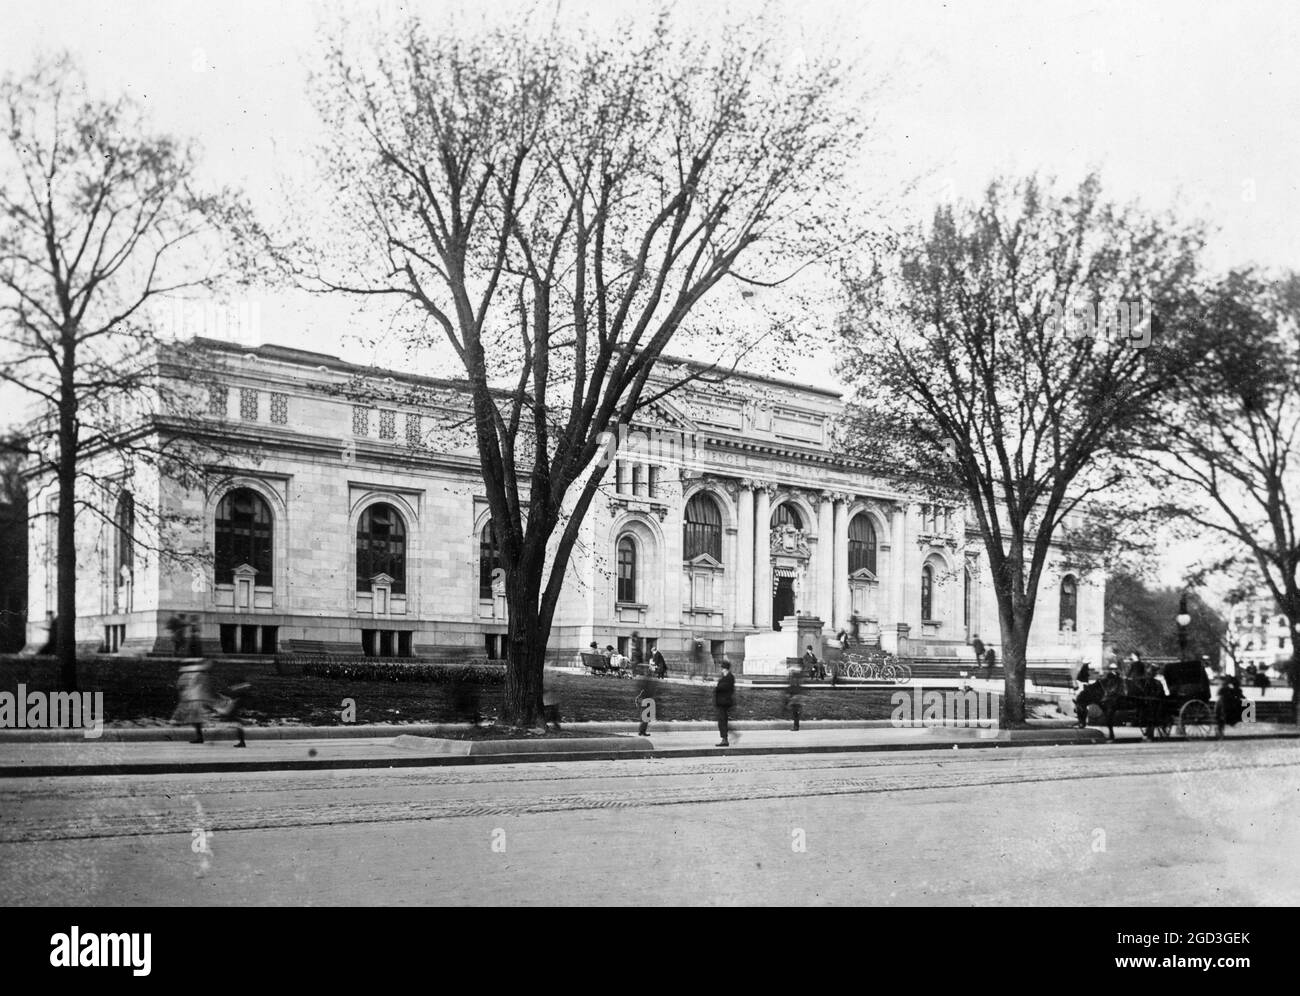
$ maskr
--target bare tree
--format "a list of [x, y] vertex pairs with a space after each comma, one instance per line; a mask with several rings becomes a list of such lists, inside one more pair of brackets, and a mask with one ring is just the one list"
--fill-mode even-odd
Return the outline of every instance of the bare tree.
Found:
[[1291, 670], [1294, 701], [1300, 718], [1300, 683], [1295, 680], [1300, 660], [1300, 524], [1295, 505], [1300, 488], [1300, 278], [1291, 273], [1278, 280], [1248, 269], [1232, 272], [1200, 294], [1195, 314], [1188, 319], [1188, 350], [1202, 361], [1187, 369], [1178, 392], [1167, 397], [1155, 413], [1137, 456], [1163, 498], [1156, 510], [1191, 525], [1201, 538], [1226, 540], [1230, 548], [1223, 562], [1210, 568], [1247, 567], [1285, 615], [1292, 637]]
[[690, 323], [725, 277], [770, 285], [847, 240], [841, 231], [850, 212], [838, 201], [842, 175], [864, 132], [850, 101], [838, 101], [845, 84], [842, 67], [786, 60], [739, 28], [722, 44], [686, 37], [662, 16], [649, 32], [625, 24], [606, 37], [524, 25], [466, 35], [409, 22], [360, 54], [332, 47], [316, 93], [331, 130], [326, 172], [336, 198], [330, 210], [351, 249], [292, 264], [321, 288], [399, 301], [411, 313], [410, 341], [423, 349], [449, 345], [472, 397], [472, 427], [504, 572], [508, 617], [508, 663], [504, 720], [529, 727], [540, 717], [542, 666], [570, 554], [605, 469], [607, 430], [631, 423], [637, 411], [689, 380], [720, 371], [725, 363], [688, 370], [662, 384], [651, 378], [667, 345], [687, 327], [719, 357], [734, 350], [720, 327]]
[[112, 504], [90, 492], [112, 487], [108, 480], [147, 459], [169, 474], [183, 465], [179, 442], [142, 429], [167, 407], [156, 378], [153, 304], [164, 296], [211, 291], [230, 270], [217, 232], [247, 221], [247, 210], [229, 192], [199, 193], [195, 149], [183, 142], [151, 132], [138, 107], [126, 98], [107, 103], [90, 97], [78, 68], [66, 57], [39, 61], [30, 73], [0, 82], [4, 135], [0, 158], [0, 380], [25, 391], [35, 405], [25, 433], [31, 445], [31, 475], [52, 475], [57, 491], [57, 641], [62, 685], [70, 690], [76, 684], [76, 519], [79, 511], [111, 517]]
[[847, 277], [851, 303], [845, 326], [844, 380], [859, 385], [852, 437], [860, 454], [925, 476], [964, 495], [978, 523], [997, 601], [1006, 674], [1005, 721], [1023, 722], [1025, 660], [1037, 593], [1052, 547], [1065, 539], [1064, 527], [1125, 477], [1115, 451], [1170, 384], [1178, 354], [1166, 320], [1195, 271], [1199, 231], [1102, 201], [1096, 176], [1065, 197], [1056, 195], [1037, 179], [992, 184], [979, 204], [939, 209], [928, 229], [904, 236], [898, 255]]

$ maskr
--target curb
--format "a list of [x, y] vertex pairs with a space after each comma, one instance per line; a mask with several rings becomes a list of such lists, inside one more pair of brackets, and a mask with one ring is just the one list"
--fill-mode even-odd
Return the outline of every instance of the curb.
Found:
[[[486, 752], [446, 753], [409, 753], [396, 742], [410, 735], [394, 738], [395, 755], [367, 758], [296, 758], [179, 762], [128, 762], [57, 765], [0, 765], [0, 778], [15, 778], [251, 772], [380, 769], [498, 764], [747, 756], [1000, 749], [1004, 747], [1052, 747], [1092, 745], [1105, 741], [1100, 731], [1089, 728], [1083, 731], [1039, 730], [998, 731], [995, 736], [963, 738], [962, 742], [945, 743], [937, 739], [899, 741], [894, 743], [789, 745], [750, 747], [655, 747], [652, 740], [631, 740], [615, 749], [598, 738], [575, 739], [569, 743], [589, 745], [584, 749], [553, 749], [559, 741], [521, 741], [534, 745], [525, 751], [504, 752], [510, 741], [478, 741], [457, 743], [502, 745]], [[1288, 732], [1236, 738], [1240, 740], [1298, 739], [1300, 734]], [[1144, 741], [1119, 740], [1119, 744], [1140, 748]], [[938, 735], [939, 727], [926, 731]]]
[[[331, 726], [244, 726], [245, 739], [273, 741], [309, 739], [385, 738], [404, 735], [434, 737], [470, 728], [469, 723], [443, 723], [439, 724], [367, 724]], [[78, 729], [0, 729], [0, 745], [12, 743], [67, 743], [188, 742], [192, 736], [191, 726], [105, 728], [99, 737], [88, 738]], [[811, 730], [898, 728], [892, 719], [872, 720], [803, 720], [802, 725]], [[637, 721], [578, 721], [563, 723], [564, 728], [599, 734], [635, 733], [640, 727]], [[716, 722], [711, 720], [666, 720], [650, 724], [661, 732], [695, 732], [716, 730]], [[775, 720], [737, 720], [729, 723], [730, 728], [741, 730], [776, 730], [788, 728], [789, 719]], [[1047, 729], [1075, 729], [1074, 720], [1037, 720], [1033, 727]], [[943, 720], [909, 721], [909, 726], [945, 727]], [[230, 724], [217, 722], [208, 726], [213, 732], [233, 728]]]

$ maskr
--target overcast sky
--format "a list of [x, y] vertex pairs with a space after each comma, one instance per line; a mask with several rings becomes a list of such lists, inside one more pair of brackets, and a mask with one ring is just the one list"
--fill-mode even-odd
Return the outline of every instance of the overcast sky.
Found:
[[[778, 5], [778, 29], [793, 51], [835, 44], [862, 56], [865, 69], [890, 78], [876, 105], [881, 121], [869, 179], [893, 224], [924, 214], [941, 198], [974, 196], [993, 175], [1043, 170], [1071, 181], [1098, 167], [1110, 194], [1157, 208], [1175, 204], [1217, 226], [1212, 258], [1218, 266], [1246, 261], [1300, 268], [1300, 5], [1293, 2], [1212, 4], [1188, 2], [1047, 3], [821, 2]], [[283, 178], [296, 175], [317, 135], [316, 118], [303, 90], [321, 12], [335, 10], [361, 21], [408, 8], [371, 1], [322, 6], [301, 0], [242, 0], [208, 3], [63, 0], [53, 4], [3, 1], [0, 65], [10, 70], [28, 65], [34, 53], [66, 47], [81, 59], [94, 86], [108, 93], [128, 91], [147, 104], [160, 128], [199, 138], [213, 178], [242, 185], [268, 213], [279, 206]], [[350, 322], [337, 306], [261, 301], [261, 338], [382, 362], [371, 347], [347, 339]], [[607, 19], [645, 5], [562, 0], [562, 15]], [[681, 5], [684, 15], [715, 24], [723, 11], [757, 12], [758, 3], [697, 3]], [[456, 5], [462, 16], [499, 16], [512, 5], [496, 0], [490, 6]], [[415, 4], [433, 24], [454, 12], [451, 4]], [[900, 193], [919, 178], [910, 197]]]
[[[1253, 3], [1141, 2], [843, 2], [825, 0], [778, 6], [779, 31], [793, 52], [837, 45], [861, 57], [868, 72], [890, 78], [876, 105], [880, 124], [870, 180], [892, 225], [926, 214], [939, 199], [974, 196], [994, 175], [1043, 170], [1069, 182], [1099, 168], [1108, 194], [1158, 209], [1173, 205], [1214, 225], [1211, 260], [1216, 267], [1248, 262], [1300, 269], [1300, 5], [1292, 0]], [[81, 60], [93, 86], [106, 94], [129, 91], [150, 108], [158, 128], [198, 138], [212, 179], [244, 186], [260, 208], [273, 214], [280, 203], [283, 178], [297, 175], [317, 134], [316, 118], [303, 90], [322, 9], [362, 20], [414, 7], [435, 23], [453, 13], [450, 4], [339, 3], [330, 8], [300, 0], [224, 0], [220, 3], [0, 0], [0, 68], [23, 71], [36, 53], [66, 48]], [[261, 299], [259, 338], [337, 354], [361, 362], [392, 363], [393, 352], [340, 306], [297, 299]], [[589, 0], [561, 0], [561, 16], [604, 20], [646, 5]], [[759, 3], [716, 4], [698, 0], [680, 9], [707, 27], [720, 22], [724, 11], [755, 12]], [[497, 0], [488, 6], [457, 5], [463, 16], [499, 16], [513, 4]], [[831, 359], [811, 357], [805, 369], [826, 375]]]

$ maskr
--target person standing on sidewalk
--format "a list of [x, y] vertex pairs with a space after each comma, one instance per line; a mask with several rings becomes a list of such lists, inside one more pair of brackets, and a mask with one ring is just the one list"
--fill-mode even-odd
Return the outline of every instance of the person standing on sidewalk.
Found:
[[558, 731], [562, 730], [559, 697], [553, 676], [544, 669], [543, 674], [543, 689], [542, 696], [544, 719], [544, 727]]
[[787, 703], [793, 722], [792, 731], [797, 732], [800, 728], [800, 721], [803, 702], [802, 685], [802, 667], [789, 667], [788, 672], [788, 682], [786, 692]]
[[639, 717], [639, 725], [638, 736], [648, 736], [648, 724], [654, 719], [656, 710], [655, 695], [656, 682], [650, 674], [642, 674], [637, 680], [635, 696], [635, 704], [637, 708]]
[[980, 668], [984, 664], [985, 646], [978, 634], [974, 634], [971, 646], [975, 656], [976, 668]]
[[715, 746], [724, 747], [729, 746], [729, 731], [728, 727], [729, 713], [734, 705], [734, 693], [735, 681], [729, 661], [723, 659], [720, 664], [722, 672], [715, 688], [715, 705], [717, 712], [718, 725], [721, 741]]

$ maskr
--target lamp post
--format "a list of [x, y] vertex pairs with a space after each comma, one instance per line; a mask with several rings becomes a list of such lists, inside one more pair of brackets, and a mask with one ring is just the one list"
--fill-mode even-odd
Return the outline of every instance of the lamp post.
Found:
[[1185, 592], [1180, 597], [1179, 610], [1176, 620], [1178, 627], [1178, 632], [1180, 652], [1180, 661], [1187, 658], [1187, 628], [1190, 623], [1191, 619], [1187, 609], [1187, 598]]

